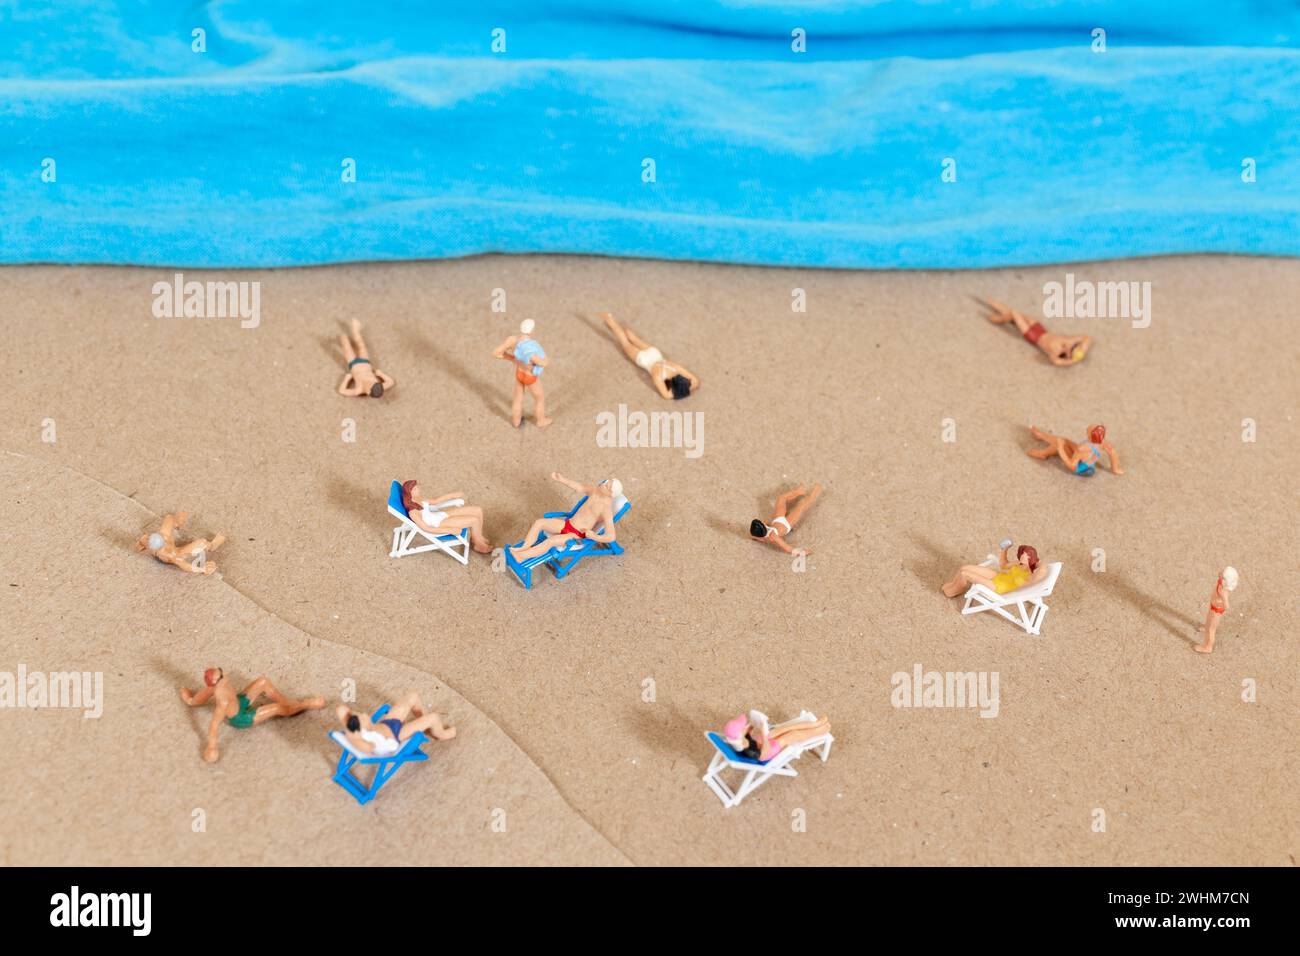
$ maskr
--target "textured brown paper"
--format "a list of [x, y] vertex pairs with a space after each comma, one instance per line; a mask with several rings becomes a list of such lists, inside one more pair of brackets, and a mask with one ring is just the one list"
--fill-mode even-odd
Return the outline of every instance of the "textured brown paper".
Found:
[[[0, 710], [4, 862], [448, 863], [1293, 864], [1300, 840], [1297, 809], [1297, 519], [1300, 263], [1203, 257], [984, 272], [849, 273], [545, 256], [185, 276], [261, 281], [261, 320], [153, 318], [151, 286], [174, 270], [32, 267], [2, 269], [9, 381], [0, 433], [3, 498], [4, 669], [103, 670], [105, 715]], [[219, 765], [199, 761], [206, 714], [184, 708], [174, 690], [217, 662], [244, 680], [264, 671], [288, 692], [330, 695], [350, 676], [366, 706], [413, 687], [450, 715], [461, 731], [360, 809], [333, 783], [328, 712], [224, 733]], [[625, 555], [589, 561], [561, 582], [542, 568], [531, 593], [476, 554], [467, 568], [437, 553], [390, 560], [389, 481], [417, 477], [428, 494], [462, 491], [485, 510], [493, 544], [518, 540], [533, 519], [574, 499], [546, 476], [556, 468], [571, 478], [620, 477], [634, 508], [618, 527]], [[753, 706], [781, 721], [804, 707], [830, 716], [837, 742], [826, 765], [811, 756], [728, 811], [700, 780], [711, 754], [702, 732]], [[1152, 326], [1137, 330], [1125, 318], [1043, 320], [1053, 331], [1091, 333], [1096, 345], [1082, 366], [1057, 370], [1011, 332], [983, 322], [971, 295], [989, 295], [1038, 316], [1044, 282], [1081, 279], [1152, 281]], [[1007, 534], [1065, 565], [1039, 638], [988, 615], [967, 618], [937, 588], [959, 562], [978, 561]], [[513, 430], [506, 419], [512, 370], [488, 353], [526, 317], [553, 360], [544, 377], [554, 426]], [[891, 706], [892, 674], [925, 670], [999, 673], [999, 714]], [[226, 532], [215, 578], [190, 578], [131, 550], [161, 512], [185, 509], [195, 533]], [[1027, 457], [1029, 423], [1078, 439], [1089, 422], [1105, 422], [1128, 474], [1081, 479]], [[597, 414], [630, 411], [702, 412], [704, 449], [599, 447]], [[689, 401], [664, 403], [593, 316], [606, 308], [704, 380]], [[745, 535], [782, 487], [819, 480], [827, 490], [790, 542], [814, 549], [805, 571]], [[382, 401], [336, 397], [342, 366], [331, 340], [351, 317], [361, 317], [374, 362], [398, 381]], [[1218, 570], [1231, 563], [1243, 576], [1210, 658], [1190, 652]], [[193, 809], [207, 810], [207, 833], [190, 832]], [[496, 288], [507, 290], [508, 313], [489, 310]], [[808, 313], [791, 312], [792, 289], [805, 290]], [[493, 810], [505, 809], [507, 832], [492, 832]]]

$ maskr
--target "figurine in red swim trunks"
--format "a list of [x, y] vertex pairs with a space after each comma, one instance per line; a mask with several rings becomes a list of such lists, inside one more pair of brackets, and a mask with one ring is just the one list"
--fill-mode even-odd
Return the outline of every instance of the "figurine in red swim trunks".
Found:
[[1091, 345], [1091, 337], [1084, 335], [1059, 335], [1048, 332], [1039, 321], [1032, 322], [1022, 314], [993, 300], [982, 302], [992, 312], [985, 317], [991, 322], [998, 325], [1013, 323], [1024, 339], [1041, 350], [1054, 366], [1069, 366], [1082, 361]]
[[1203, 627], [1203, 643], [1192, 646], [1195, 651], [1208, 654], [1213, 651], [1218, 624], [1229, 607], [1229, 593], [1237, 588], [1239, 581], [1238, 571], [1231, 567], [1226, 567], [1219, 576], [1212, 594], [1206, 618]]
[[535, 521], [522, 542], [509, 548], [512, 557], [519, 562], [524, 562], [558, 548], [563, 548], [574, 540], [587, 539], [602, 543], [614, 542], [615, 538], [614, 505], [622, 496], [623, 488], [618, 479], [611, 478], [592, 485], [586, 485], [570, 480], [553, 471], [552, 478], [588, 498], [571, 518], [545, 518]]

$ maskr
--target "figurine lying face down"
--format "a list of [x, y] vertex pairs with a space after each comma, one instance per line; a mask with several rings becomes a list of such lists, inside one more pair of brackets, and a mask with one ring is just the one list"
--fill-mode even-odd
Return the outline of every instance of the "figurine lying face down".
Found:
[[159, 531], [141, 535], [137, 542], [137, 551], [149, 551], [158, 561], [175, 566], [192, 573], [213, 574], [217, 569], [215, 564], [206, 560], [207, 553], [214, 551], [225, 541], [225, 536], [219, 533], [210, 539], [198, 538], [185, 545], [176, 545], [174, 532], [183, 525], [189, 516], [186, 512], [165, 515]]

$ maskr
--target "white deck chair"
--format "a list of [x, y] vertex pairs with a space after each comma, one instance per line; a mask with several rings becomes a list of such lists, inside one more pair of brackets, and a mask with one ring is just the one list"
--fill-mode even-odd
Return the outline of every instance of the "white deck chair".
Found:
[[[706, 737], [716, 750], [703, 780], [718, 797], [726, 808], [737, 806], [743, 799], [764, 783], [776, 776], [794, 777], [798, 774], [791, 764], [808, 750], [819, 750], [822, 762], [827, 760], [834, 738], [829, 732], [797, 745], [786, 747], [772, 759], [765, 763], [745, 757], [735, 751], [721, 734], [707, 731]], [[744, 774], [738, 787], [733, 790], [722, 775], [728, 769]], [[815, 720], [815, 715], [804, 709], [799, 716], [771, 729], [778, 730], [790, 724]]]
[[[962, 615], [968, 615], [991, 610], [1020, 627], [1030, 635], [1038, 636], [1048, 608], [1043, 599], [1051, 595], [1062, 567], [1061, 561], [1048, 564], [1048, 574], [1042, 581], [1002, 594], [983, 584], [973, 584], [966, 593]], [[991, 554], [980, 566], [997, 567], [997, 558]]]
[[[468, 565], [470, 545], [468, 529], [446, 534], [429, 534], [411, 520], [403, 503], [401, 484], [394, 479], [391, 485], [387, 511], [401, 522], [393, 531], [393, 542], [389, 557], [401, 557], [436, 550], [445, 552], [464, 565]], [[442, 503], [446, 506], [464, 505], [464, 501], [457, 500]], [[429, 543], [417, 546], [412, 546], [418, 536]]]

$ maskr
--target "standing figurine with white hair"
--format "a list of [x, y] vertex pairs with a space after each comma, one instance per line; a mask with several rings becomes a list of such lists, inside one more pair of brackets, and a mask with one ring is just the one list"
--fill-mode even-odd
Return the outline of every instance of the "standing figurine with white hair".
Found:
[[515, 427], [519, 427], [522, 421], [525, 388], [534, 396], [534, 422], [539, 427], [545, 427], [553, 421], [545, 415], [545, 398], [540, 378], [548, 362], [542, 346], [531, 336], [536, 324], [533, 320], [527, 319], [521, 322], [518, 335], [509, 336], [492, 353], [493, 357], [512, 362], [515, 366], [515, 385], [511, 404], [512, 422]]
[[1238, 572], [1232, 567], [1225, 567], [1219, 576], [1212, 594], [1206, 618], [1203, 627], [1203, 636], [1202, 643], [1193, 646], [1193, 650], [1207, 654], [1213, 651], [1218, 624], [1229, 607], [1229, 594], [1237, 588], [1239, 581]]
[[158, 561], [171, 564], [191, 573], [213, 574], [216, 570], [216, 564], [206, 561], [206, 553], [218, 549], [226, 538], [220, 532], [211, 539], [198, 538], [185, 545], [176, 545], [174, 532], [184, 524], [188, 516], [186, 512], [165, 515], [159, 531], [141, 535], [136, 546], [138, 551], [149, 551]]

